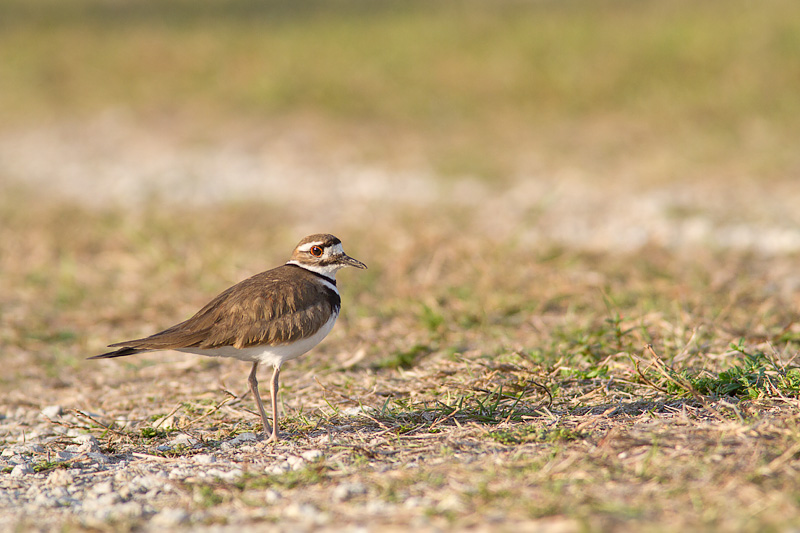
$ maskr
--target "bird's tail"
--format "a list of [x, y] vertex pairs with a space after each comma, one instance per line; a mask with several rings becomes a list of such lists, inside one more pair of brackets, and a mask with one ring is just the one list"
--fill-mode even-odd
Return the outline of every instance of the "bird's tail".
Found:
[[137, 348], [128, 347], [124, 347], [117, 350], [94, 356], [93, 356], [86, 359], [92, 359], [113, 358], [127, 356], [149, 351], [149, 350]]

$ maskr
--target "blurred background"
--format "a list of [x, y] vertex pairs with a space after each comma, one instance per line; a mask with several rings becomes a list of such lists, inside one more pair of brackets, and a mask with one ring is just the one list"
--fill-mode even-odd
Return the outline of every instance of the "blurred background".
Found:
[[621, 1], [380, 2], [352, 0], [309, 2], [234, 0], [1, 0], [0, 5], [0, 189], [7, 198], [64, 201], [84, 208], [138, 211], [160, 205], [191, 207], [238, 203], [272, 206], [284, 214], [292, 236], [311, 228], [374, 223], [399, 209], [419, 209], [434, 222], [443, 205], [473, 213], [468, 229], [525, 243], [551, 242], [600, 250], [636, 249], [647, 244], [721, 246], [781, 253], [799, 250], [800, 139], [800, 5], [790, 0], [697, 2]]

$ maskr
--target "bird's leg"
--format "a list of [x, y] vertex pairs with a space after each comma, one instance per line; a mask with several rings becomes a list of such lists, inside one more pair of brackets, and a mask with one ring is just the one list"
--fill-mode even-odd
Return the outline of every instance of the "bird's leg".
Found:
[[277, 396], [279, 385], [280, 366], [275, 365], [270, 388], [273, 417], [272, 434], [266, 442], [278, 442], [278, 415]]
[[274, 437], [274, 431], [270, 427], [268, 420], [258, 389], [258, 383], [256, 375], [258, 364], [256, 361], [253, 365], [248, 381], [251, 391], [253, 395], [261, 417], [265, 436], [269, 436], [271, 432]]

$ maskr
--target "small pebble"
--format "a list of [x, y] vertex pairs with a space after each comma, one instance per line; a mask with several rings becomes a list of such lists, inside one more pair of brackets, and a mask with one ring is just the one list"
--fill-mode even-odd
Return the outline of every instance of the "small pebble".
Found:
[[180, 433], [168, 443], [173, 446], [192, 446], [198, 443], [198, 440], [185, 433]]
[[253, 442], [253, 443], [257, 441], [257, 437], [255, 433], [249, 432], [245, 432], [247, 433], [242, 433], [238, 435], [234, 438], [229, 441], [228, 442], [232, 445], [236, 446], [242, 444], [246, 442]]
[[47, 492], [41, 492], [35, 496], [33, 500], [33, 504], [38, 507], [47, 508], [54, 507], [56, 502], [54, 500]]
[[189, 522], [190, 517], [189, 513], [182, 509], [164, 509], [153, 516], [151, 520], [151, 524], [164, 528], [168, 528], [185, 524]]
[[369, 406], [352, 406], [341, 410], [342, 414], [346, 416], [363, 416], [374, 413], [378, 410]]
[[[182, 480], [188, 477], [192, 476], [193, 472], [187, 468], [179, 467], [178, 468], [174, 468], [169, 472], [168, 477], [170, 479], [175, 479]], [[158, 488], [160, 491], [160, 482], [159, 485], [153, 488]]]
[[73, 459], [76, 455], [75, 453], [67, 451], [60, 451], [56, 453], [56, 459], [59, 461], [68, 461]]
[[11, 477], [22, 477], [29, 474], [33, 474], [33, 470], [30, 465], [26, 464], [19, 464], [14, 466], [10, 474]]
[[286, 508], [284, 512], [289, 518], [300, 518], [305, 521], [309, 521], [314, 523], [320, 525], [328, 521], [328, 515], [320, 510], [315, 506], [309, 503], [293, 503]]
[[111, 458], [103, 453], [90, 452], [86, 454], [89, 459], [96, 463], [101, 464], [107, 464], [112, 462]]
[[292, 470], [295, 471], [300, 470], [305, 467], [306, 461], [302, 457], [294, 456], [290, 456], [287, 458], [287, 462]]
[[301, 456], [305, 461], [309, 462], [313, 462], [319, 459], [323, 456], [323, 452], [319, 450], [309, 450], [302, 453]]
[[236, 481], [243, 476], [243, 470], [236, 468], [229, 471], [224, 471], [219, 469], [213, 468], [203, 473], [203, 477], [211, 477], [219, 479], [225, 481]]
[[291, 467], [288, 462], [284, 461], [275, 464], [269, 465], [265, 467], [265, 473], [272, 475], [280, 475], [290, 471]]
[[4, 449], [2, 455], [6, 457], [17, 455], [31, 455], [35, 453], [44, 453], [44, 448], [37, 444], [17, 444]]
[[[74, 440], [79, 444], [77, 452], [82, 453], [90, 453], [88, 452], [100, 453], [102, 452], [99, 443], [95, 437], [91, 435], [84, 434], [76, 436]], [[71, 447], [67, 447], [67, 450], [70, 450]]]
[[347, 501], [354, 496], [366, 494], [367, 490], [363, 484], [355, 482], [357, 483], [343, 483], [335, 487], [331, 494], [334, 501], [339, 502]]
[[112, 511], [111, 518], [117, 520], [127, 518], [127, 519], [140, 517], [143, 513], [143, 507], [140, 503], [132, 501], [131, 501], [111, 506]]
[[195, 463], [202, 464], [210, 464], [216, 462], [216, 458], [210, 454], [199, 454], [192, 457]]
[[96, 499], [98, 506], [103, 507], [110, 507], [116, 505], [122, 501], [121, 497], [117, 494], [112, 492], [113, 493], [106, 493], [98, 495], [97, 500]]
[[46, 484], [52, 486], [57, 487], [61, 487], [68, 486], [72, 485], [74, 481], [74, 477], [69, 471], [64, 469], [59, 468], [51, 471], [48, 475], [46, 480]]
[[157, 429], [161, 429], [176, 428], [176, 421], [174, 415], [170, 416], [165, 416], [157, 419], [153, 422], [152, 427]]
[[113, 492], [113, 486], [110, 481], [107, 481], [96, 484], [92, 489], [95, 494], [108, 494]]
[[41, 413], [48, 419], [54, 419], [61, 416], [63, 413], [63, 408], [59, 405], [51, 405], [42, 409]]

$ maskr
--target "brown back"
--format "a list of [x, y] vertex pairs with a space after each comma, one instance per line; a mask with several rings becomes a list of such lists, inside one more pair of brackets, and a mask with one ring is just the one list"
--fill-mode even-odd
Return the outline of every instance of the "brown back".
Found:
[[220, 294], [189, 319], [146, 338], [117, 343], [110, 346], [130, 348], [137, 351], [188, 348], [206, 349], [227, 346], [242, 348], [258, 345], [280, 345], [313, 335], [330, 317], [331, 313], [338, 312], [341, 301], [338, 293], [321, 283], [316, 274], [296, 266], [285, 265], [258, 274], [235, 285]]

